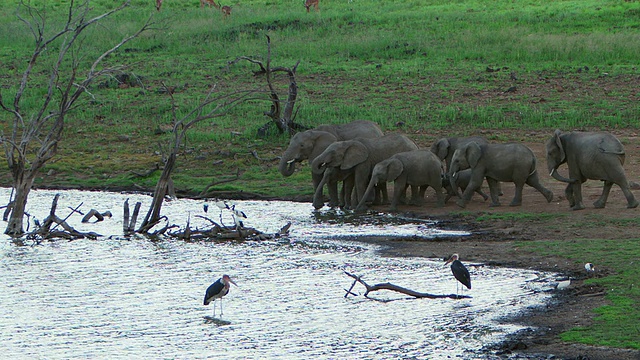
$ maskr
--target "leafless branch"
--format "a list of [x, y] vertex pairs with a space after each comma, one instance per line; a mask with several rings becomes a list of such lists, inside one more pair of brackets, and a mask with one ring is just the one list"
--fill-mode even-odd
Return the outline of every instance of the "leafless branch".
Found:
[[[373, 286], [368, 284], [359, 276], [350, 273], [346, 271], [343, 272], [347, 275], [355, 280], [354, 285], [356, 281], [357, 282], [365, 286], [366, 290], [364, 294], [365, 297], [368, 297], [369, 293], [376, 291], [383, 290], [388, 290], [397, 292], [417, 298], [427, 298], [431, 299], [446, 298], [458, 299], [465, 298], [472, 298], [466, 295], [446, 294], [441, 295], [419, 292], [409, 289], [390, 283], [382, 283], [374, 285]], [[351, 289], [353, 288], [353, 284], [352, 287], [347, 291], [347, 295], [352, 294]]]

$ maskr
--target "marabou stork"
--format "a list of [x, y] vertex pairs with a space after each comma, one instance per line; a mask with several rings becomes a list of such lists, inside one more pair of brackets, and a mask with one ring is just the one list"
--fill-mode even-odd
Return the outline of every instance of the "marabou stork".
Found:
[[[231, 283], [237, 286], [237, 284], [226, 274], [209, 286], [206, 291], [204, 299], [204, 305], [207, 305], [216, 299], [220, 299], [220, 314], [223, 315], [222, 304], [222, 297], [228, 294], [230, 287], [230, 283]], [[213, 311], [213, 315], [215, 318], [215, 304], [214, 302]]]
[[[454, 276], [457, 280], [469, 289], [471, 289], [471, 281], [469, 272], [465, 266], [459, 261], [459, 254], [453, 254], [445, 263], [445, 265], [451, 263], [451, 269]], [[456, 295], [458, 295], [458, 285], [456, 282]]]

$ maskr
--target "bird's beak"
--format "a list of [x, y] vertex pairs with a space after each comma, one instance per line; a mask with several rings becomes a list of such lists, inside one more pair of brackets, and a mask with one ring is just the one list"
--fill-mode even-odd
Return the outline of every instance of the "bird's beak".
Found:
[[443, 266], [443, 267], [447, 265], [452, 262], [452, 258], [451, 258], [445, 262]]
[[230, 283], [235, 284], [233, 285], [238, 286], [233, 280], [229, 279]]

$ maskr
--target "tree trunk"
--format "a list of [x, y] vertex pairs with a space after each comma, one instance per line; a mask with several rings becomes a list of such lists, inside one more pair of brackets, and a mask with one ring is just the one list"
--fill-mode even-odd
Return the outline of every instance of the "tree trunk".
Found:
[[164, 166], [163, 171], [154, 191], [153, 201], [149, 210], [140, 228], [137, 232], [142, 233], [146, 233], [159, 222], [161, 209], [164, 198], [171, 184], [171, 174], [175, 165], [177, 154], [175, 149], [169, 156]]
[[15, 197], [13, 201], [13, 208], [10, 215], [5, 233], [6, 234], [13, 237], [18, 237], [24, 234], [23, 226], [23, 222], [28, 196], [34, 181], [34, 175], [25, 176], [23, 172], [22, 176], [16, 177], [14, 185], [15, 193]]

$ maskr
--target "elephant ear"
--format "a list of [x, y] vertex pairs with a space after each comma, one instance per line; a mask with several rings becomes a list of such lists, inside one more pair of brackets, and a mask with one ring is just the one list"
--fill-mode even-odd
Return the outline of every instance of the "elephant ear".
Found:
[[479, 144], [475, 142], [471, 142], [466, 146], [465, 153], [466, 157], [470, 167], [472, 168], [476, 166], [480, 160], [481, 155], [482, 151]]
[[442, 160], [446, 158], [449, 151], [450, 145], [448, 139], [444, 138], [442, 138], [432, 145], [431, 151], [438, 156], [438, 158]]
[[403, 165], [401, 161], [397, 159], [390, 159], [387, 168], [388, 181], [393, 181], [397, 179], [401, 174], [403, 170]]
[[309, 130], [309, 135], [308, 135], [311, 153], [309, 154], [309, 158], [313, 159], [319, 155], [331, 144], [337, 141], [337, 138], [333, 134], [323, 131], [313, 130]]
[[352, 168], [361, 163], [367, 160], [368, 156], [369, 156], [367, 148], [361, 143], [357, 141], [350, 141], [348, 146], [345, 150], [343, 160], [340, 169], [345, 170]]
[[558, 129], [556, 129], [554, 133], [554, 140], [559, 151], [560, 160], [557, 164], [561, 164], [565, 162], [566, 155], [565, 152], [560, 136], [562, 135], [562, 132]]

